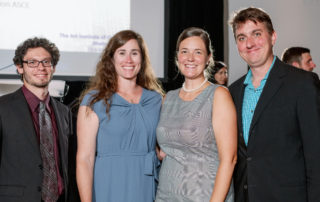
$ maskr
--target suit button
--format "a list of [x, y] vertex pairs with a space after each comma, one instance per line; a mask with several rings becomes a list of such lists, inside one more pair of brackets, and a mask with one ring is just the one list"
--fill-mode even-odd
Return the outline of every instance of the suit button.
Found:
[[243, 137], [243, 135], [244, 134], [240, 133], [240, 137]]
[[252, 159], [252, 157], [247, 157], [247, 161], [251, 161]]
[[41, 163], [38, 167], [42, 170], [43, 169], [43, 165]]
[[39, 185], [37, 188], [38, 192], [41, 192], [41, 187]]
[[244, 189], [247, 189], [249, 187], [246, 185], [244, 185]]

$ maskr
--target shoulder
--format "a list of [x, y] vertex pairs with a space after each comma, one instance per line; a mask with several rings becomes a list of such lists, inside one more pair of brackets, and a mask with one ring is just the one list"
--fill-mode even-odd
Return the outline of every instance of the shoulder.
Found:
[[57, 113], [55, 114], [64, 115], [62, 116], [70, 117], [71, 113], [71, 111], [69, 107], [52, 97], [51, 98], [51, 103], [55, 112]]
[[218, 85], [215, 90], [214, 93], [214, 98], [217, 99], [229, 99], [230, 97], [230, 93], [227, 87], [219, 85]]
[[98, 92], [97, 90], [91, 90], [87, 92], [83, 97], [81, 101], [81, 105], [80, 103], [81, 106], [85, 105], [88, 106], [91, 101], [95, 96]]
[[169, 97], [174, 96], [178, 96], [181, 89], [182, 88], [178, 88], [178, 89], [168, 91], [166, 94], [166, 98]]
[[159, 103], [157, 102], [161, 103], [162, 99], [162, 95], [155, 91], [151, 90], [150, 90], [143, 88], [143, 98], [142, 96], [143, 102], [147, 102], [149, 101], [155, 103], [153, 102]]
[[240, 78], [234, 82], [229, 86], [230, 93], [233, 94], [233, 93], [238, 91], [238, 90], [243, 84], [247, 74], [244, 75]]
[[0, 97], [0, 106], [4, 106], [4, 105], [8, 104], [12, 105], [12, 101], [17, 101], [22, 100], [22, 99], [24, 96], [22, 91], [21, 88], [16, 91], [11, 93], [6, 94]]
[[53, 97], [50, 98], [53, 105], [54, 104], [58, 109], [59, 107], [59, 111], [60, 110], [68, 111], [69, 109], [69, 107], [57, 100]]
[[312, 72], [310, 72], [300, 69], [297, 68], [287, 64], [285, 64], [281, 62], [277, 68], [279, 68], [287, 72], [287, 80], [293, 85], [304, 85], [309, 83], [310, 84], [315, 85], [319, 85], [319, 78], [317, 74]]
[[150, 90], [143, 88], [143, 90], [147, 96], [159, 98], [163, 97], [161, 95], [161, 94], [153, 90]]

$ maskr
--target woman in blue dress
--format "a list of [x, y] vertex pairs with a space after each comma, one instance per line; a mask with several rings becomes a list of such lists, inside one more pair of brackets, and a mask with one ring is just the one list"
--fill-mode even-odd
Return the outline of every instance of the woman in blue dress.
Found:
[[82, 93], [81, 102], [78, 114], [77, 129], [78, 144], [77, 157], [77, 180], [81, 201], [86, 202], [92, 201], [103, 202], [152, 202], [155, 198], [157, 174], [157, 167], [159, 163], [155, 153], [156, 137], [155, 132], [158, 122], [163, 92], [153, 73], [144, 41], [140, 35], [130, 30], [126, 30], [117, 33], [110, 39], [97, 65], [96, 74], [91, 80], [87, 89]]

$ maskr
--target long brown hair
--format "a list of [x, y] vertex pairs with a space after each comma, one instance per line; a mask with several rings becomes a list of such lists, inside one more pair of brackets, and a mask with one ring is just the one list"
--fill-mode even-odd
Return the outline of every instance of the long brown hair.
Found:
[[113, 57], [116, 50], [132, 39], [137, 40], [139, 47], [141, 51], [141, 68], [137, 76], [136, 83], [140, 86], [147, 89], [156, 91], [162, 95], [164, 95], [163, 91], [160, 85], [153, 72], [150, 61], [147, 48], [143, 39], [141, 35], [131, 30], [125, 30], [117, 33], [110, 39], [102, 54], [99, 62], [96, 67], [96, 74], [91, 78], [89, 83], [87, 89], [83, 91], [80, 97], [80, 102], [88, 92], [92, 90], [97, 90], [97, 93], [93, 94], [91, 99], [89, 105], [92, 109], [93, 104], [101, 100], [104, 100], [106, 107], [106, 113], [109, 114], [111, 99], [112, 95], [117, 92], [118, 85], [117, 80], [117, 75], [113, 61]]

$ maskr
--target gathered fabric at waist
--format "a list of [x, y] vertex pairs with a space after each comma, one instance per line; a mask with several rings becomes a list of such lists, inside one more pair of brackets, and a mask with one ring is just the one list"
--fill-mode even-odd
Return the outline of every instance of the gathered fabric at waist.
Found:
[[141, 156], [152, 155], [154, 151], [155, 154], [155, 150], [148, 152], [126, 151], [115, 151], [107, 152], [101, 153], [103, 152], [97, 152], [96, 156], [101, 158], [105, 157], [116, 156]]
[[153, 151], [145, 152], [140, 152], [124, 151], [112, 152], [104, 153], [98, 152], [96, 155], [97, 158], [102, 158], [115, 157], [119, 156], [120, 157], [129, 157], [140, 156], [144, 158], [144, 167], [143, 174], [148, 176], [152, 176], [155, 181], [152, 186], [153, 192], [153, 199], [155, 199], [156, 187], [155, 183], [157, 183], [159, 178], [158, 175], [158, 171], [160, 166], [160, 162], [157, 157], [155, 150], [151, 150]]
[[160, 164], [160, 163], [156, 155], [155, 149], [151, 151], [147, 152], [139, 152], [125, 151], [109, 152], [105, 153], [97, 152], [97, 155], [95, 155], [99, 158], [111, 157], [116, 156], [124, 157], [129, 156], [127, 157], [134, 156], [140, 156], [144, 157], [144, 174], [146, 175], [155, 176], [155, 179], [158, 180], [158, 175], [157, 168]]

